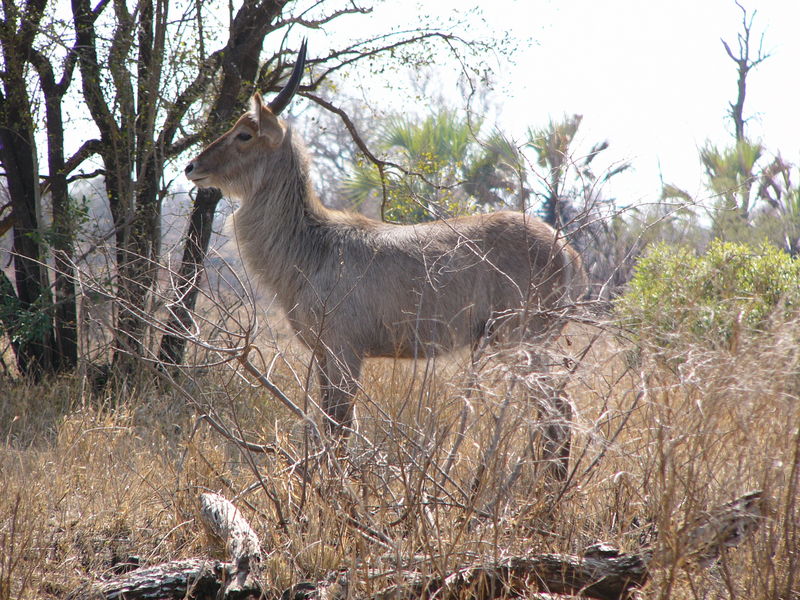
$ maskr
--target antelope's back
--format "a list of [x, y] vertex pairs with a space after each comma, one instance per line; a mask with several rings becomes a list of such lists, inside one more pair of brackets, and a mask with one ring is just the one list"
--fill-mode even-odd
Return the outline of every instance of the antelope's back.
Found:
[[[386, 226], [382, 234], [392, 241], [381, 251], [386, 260], [375, 260], [374, 281], [380, 281], [383, 315], [393, 335], [445, 348], [471, 344], [484, 332], [487, 324], [499, 315], [523, 311], [529, 314], [542, 314], [572, 300], [582, 293], [583, 272], [579, 255], [543, 221], [512, 212], [498, 212], [404, 227]], [[530, 329], [550, 329], [545, 317], [535, 317], [527, 324]]]
[[[333, 250], [323, 252], [324, 260], [302, 280], [309, 283], [303, 295], [293, 297], [287, 308], [298, 330], [323, 328], [326, 346], [347, 347], [365, 355], [411, 357], [473, 344], [500, 315], [509, 313], [538, 315], [524, 323], [529, 332], [553, 330], [544, 314], [571, 296], [575, 277], [581, 273], [580, 259], [551, 228], [539, 220], [509, 211], [406, 226], [382, 224], [340, 214], [340, 222], [329, 230]], [[319, 299], [324, 299], [326, 308], [323, 319]]]
[[491, 278], [502, 291], [494, 299], [510, 309], [522, 303], [534, 303], [550, 308], [560, 303], [574, 301], [585, 293], [586, 279], [581, 260], [577, 252], [552, 228], [540, 220], [520, 213], [503, 211], [478, 217], [473, 232], [468, 224], [463, 237], [476, 240], [475, 248], [483, 252], [481, 257], [489, 268]]

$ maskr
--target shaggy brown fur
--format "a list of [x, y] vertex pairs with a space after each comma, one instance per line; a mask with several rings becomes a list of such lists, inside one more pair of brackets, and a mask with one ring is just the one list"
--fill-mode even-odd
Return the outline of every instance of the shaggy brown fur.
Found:
[[325, 208], [314, 192], [309, 177], [309, 161], [302, 143], [256, 94], [250, 111], [190, 163], [186, 170], [188, 178], [199, 187], [213, 186], [242, 203], [234, 216], [235, 233], [246, 264], [274, 292], [300, 338], [313, 352], [319, 367], [324, 411], [343, 428], [352, 422], [352, 402], [364, 357], [416, 357], [477, 343], [486, 334], [496, 335], [500, 330], [540, 342], [560, 330], [559, 311], [584, 290], [585, 279], [578, 254], [551, 228], [539, 220], [510, 211], [411, 225], [396, 225], [373, 221], [361, 215]]

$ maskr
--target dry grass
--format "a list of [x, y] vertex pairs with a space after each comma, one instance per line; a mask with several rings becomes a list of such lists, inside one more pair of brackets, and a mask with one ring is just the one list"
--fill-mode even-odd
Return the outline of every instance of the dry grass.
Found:
[[[800, 594], [798, 480], [800, 449], [800, 323], [788, 321], [768, 335], [742, 339], [735, 353], [687, 347], [679, 359], [668, 364], [632, 350], [608, 332], [574, 325], [560, 353], [574, 357], [590, 346], [565, 388], [576, 409], [570, 480], [562, 487], [543, 478], [530, 453], [538, 446], [537, 411], [523, 400], [519, 380], [501, 361], [488, 361], [475, 368], [467, 355], [427, 362], [373, 361], [367, 367], [358, 401], [359, 430], [346, 451], [324, 455], [294, 416], [260, 387], [248, 385], [226, 365], [181, 380], [180, 387], [145, 382], [127, 399], [92, 396], [81, 379], [60, 379], [37, 387], [5, 381], [0, 417], [4, 445], [0, 451], [0, 599], [61, 597], [93, 578], [107, 576], [133, 555], [146, 564], [216, 552], [196, 522], [196, 498], [201, 491], [216, 490], [240, 505], [264, 543], [266, 587], [279, 591], [300, 580], [324, 578], [330, 570], [349, 566], [365, 573], [360, 595], [384, 587], [398, 569], [410, 565], [440, 575], [475, 560], [544, 551], [576, 552], [600, 539], [634, 552], [658, 532], [656, 553], [660, 567], [641, 596], [649, 598], [796, 598]], [[754, 538], [705, 571], [689, 567], [681, 526], [704, 511], [752, 489], [765, 489], [772, 510]], [[279, 349], [279, 361], [258, 364], [299, 407], [311, 407], [314, 396], [304, 355], [267, 338], [261, 342], [268, 360]], [[274, 445], [292, 456], [247, 452], [197, 418], [208, 412], [240, 438]]]

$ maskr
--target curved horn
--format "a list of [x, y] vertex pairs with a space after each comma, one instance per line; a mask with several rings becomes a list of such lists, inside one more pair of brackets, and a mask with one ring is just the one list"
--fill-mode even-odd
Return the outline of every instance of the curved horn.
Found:
[[268, 105], [273, 114], [277, 116], [288, 104], [297, 91], [304, 72], [307, 44], [307, 40], [303, 39], [293, 71], [288, 82], [278, 94]]

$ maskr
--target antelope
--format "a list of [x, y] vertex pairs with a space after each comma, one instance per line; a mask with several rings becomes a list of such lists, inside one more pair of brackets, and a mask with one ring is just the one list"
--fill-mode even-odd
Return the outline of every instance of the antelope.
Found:
[[406, 225], [376, 221], [356, 213], [326, 208], [311, 187], [309, 159], [302, 141], [279, 115], [296, 93], [304, 71], [306, 46], [304, 41], [288, 83], [268, 105], [256, 92], [249, 108], [228, 131], [205, 148], [185, 169], [186, 176], [197, 188], [214, 187], [241, 203], [231, 219], [245, 266], [273, 292], [300, 340], [310, 349], [316, 362], [323, 410], [329, 416], [330, 432], [345, 437], [353, 421], [353, 403], [363, 359], [370, 357], [417, 358], [476, 344], [486, 339], [497, 340], [501, 330], [542, 341], [560, 334], [563, 309], [584, 290], [585, 276], [578, 254], [548, 224], [521, 213], [506, 211]]

